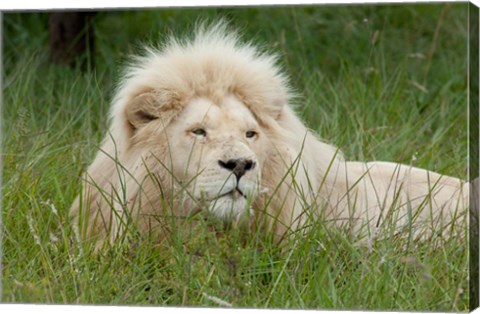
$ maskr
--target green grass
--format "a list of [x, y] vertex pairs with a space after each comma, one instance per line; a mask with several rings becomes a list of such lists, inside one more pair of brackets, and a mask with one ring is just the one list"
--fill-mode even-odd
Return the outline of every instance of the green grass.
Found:
[[468, 307], [468, 247], [465, 240], [453, 238], [437, 246], [427, 242], [412, 246], [404, 239], [385, 238], [370, 248], [356, 245], [351, 235], [323, 224], [319, 225], [303, 237], [287, 243], [283, 249], [274, 246], [268, 235], [254, 234], [243, 244], [241, 230], [233, 229], [218, 237], [208, 232], [198, 233], [183, 245], [179, 239], [164, 247], [147, 237], [134, 237], [134, 245], [117, 244], [96, 255], [76, 237], [69, 224], [68, 210], [80, 187], [79, 176], [92, 159], [105, 130], [109, 102], [122, 65], [131, 53], [138, 52], [142, 43], [156, 43], [172, 31], [188, 35], [192, 21], [225, 17], [249, 39], [280, 55], [282, 64], [299, 96], [296, 109], [309, 126], [329, 142], [341, 147], [348, 159], [393, 161], [410, 164], [466, 179], [467, 163], [467, 4], [340, 6], [154, 10], [103, 12], [96, 15], [96, 70], [83, 73], [74, 69], [51, 65], [48, 61], [47, 15], [10, 13], [4, 15], [2, 155], [3, 168], [2, 241], [2, 302], [219, 306], [211, 297], [216, 297], [236, 307], [450, 311], [466, 311]]

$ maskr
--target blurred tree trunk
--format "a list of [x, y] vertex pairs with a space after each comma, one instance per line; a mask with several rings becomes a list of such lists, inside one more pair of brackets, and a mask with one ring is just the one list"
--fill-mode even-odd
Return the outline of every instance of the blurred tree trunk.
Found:
[[83, 71], [94, 66], [94, 32], [93, 17], [96, 12], [54, 12], [49, 14], [49, 34], [50, 58], [53, 63], [69, 65], [73, 67], [79, 65]]

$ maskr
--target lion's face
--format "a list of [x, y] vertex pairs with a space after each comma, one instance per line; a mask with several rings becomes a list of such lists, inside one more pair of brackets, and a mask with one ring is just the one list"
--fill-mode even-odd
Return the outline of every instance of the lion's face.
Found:
[[216, 216], [225, 220], [239, 219], [244, 213], [248, 212], [251, 202], [259, 193], [262, 163], [264, 159], [265, 141], [261, 128], [251, 112], [235, 96], [228, 96], [220, 103], [215, 103], [205, 98], [198, 98], [187, 103], [183, 109], [178, 115], [164, 130], [164, 140], [168, 141], [168, 150], [165, 166], [186, 189], [190, 198], [205, 207]]

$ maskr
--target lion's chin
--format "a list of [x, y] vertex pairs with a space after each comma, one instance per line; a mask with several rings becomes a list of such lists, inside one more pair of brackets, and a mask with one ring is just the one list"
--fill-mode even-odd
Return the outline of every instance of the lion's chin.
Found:
[[246, 197], [238, 195], [234, 193], [229, 193], [219, 197], [211, 201], [208, 206], [208, 211], [218, 218], [226, 222], [234, 221], [238, 221], [245, 217], [251, 216], [250, 203]]

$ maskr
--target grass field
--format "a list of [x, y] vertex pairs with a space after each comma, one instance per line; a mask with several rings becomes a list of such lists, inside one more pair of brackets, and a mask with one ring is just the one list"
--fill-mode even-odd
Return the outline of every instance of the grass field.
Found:
[[440, 311], [468, 311], [468, 245], [464, 239], [453, 238], [434, 247], [430, 241], [412, 246], [404, 239], [387, 238], [377, 242], [371, 249], [355, 245], [355, 239], [335, 228], [321, 225], [280, 251], [267, 236], [257, 235], [240, 245], [238, 229], [218, 238], [207, 233], [192, 240], [188, 249], [177, 243], [161, 248], [151, 239], [140, 239], [135, 246], [115, 245], [95, 256], [75, 235], [69, 225], [68, 210], [80, 187], [79, 177], [91, 160], [106, 129], [109, 103], [122, 66], [131, 54], [137, 52], [143, 43], [157, 43], [170, 33], [189, 34], [189, 27], [197, 20], [225, 17], [251, 41], [281, 55], [281, 62], [299, 96], [297, 110], [309, 127], [329, 142], [341, 147], [348, 159], [396, 161], [467, 179], [467, 3], [456, 4], [367, 6], [335, 6], [154, 10], [102, 12], [95, 16], [96, 30], [95, 70], [84, 72], [48, 63], [47, 15], [39, 13], [4, 13], [3, 47], [2, 192], [2, 302], [211, 306], [290, 308]]

